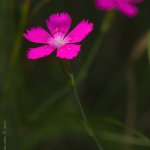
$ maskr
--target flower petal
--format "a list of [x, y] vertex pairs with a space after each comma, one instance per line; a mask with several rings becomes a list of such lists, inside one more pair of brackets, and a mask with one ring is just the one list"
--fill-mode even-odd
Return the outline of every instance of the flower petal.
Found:
[[70, 42], [70, 43], [74, 43], [82, 41], [93, 29], [93, 23], [90, 23], [86, 20], [82, 20], [70, 33], [66, 36], [66, 40]]
[[28, 40], [35, 43], [48, 43], [49, 39], [52, 38], [50, 34], [45, 30], [41, 27], [32, 27], [31, 29], [27, 30], [27, 33], [24, 33], [23, 36]]
[[38, 59], [49, 55], [54, 51], [55, 47], [48, 45], [44, 45], [46, 46], [43, 46], [35, 48], [30, 48], [28, 52], [27, 53], [27, 58], [30, 59]]
[[117, 6], [117, 7], [119, 10], [121, 12], [127, 16], [130, 17], [135, 17], [133, 16], [137, 15], [138, 11], [137, 7], [132, 3], [131, 2], [129, 3], [128, 1], [124, 0], [120, 1], [118, 1]]
[[60, 58], [67, 59], [69, 60], [72, 59], [77, 56], [80, 50], [80, 47], [82, 46], [75, 44], [65, 44], [65, 45], [59, 48], [58, 47], [57, 54], [56, 56]]
[[65, 36], [69, 29], [71, 24], [72, 20], [69, 14], [67, 13], [56, 13], [54, 14], [53, 14], [50, 16], [48, 20], [46, 20], [46, 23], [48, 27], [51, 32], [51, 33], [53, 36], [58, 33], [60, 34], [60, 33]]
[[115, 5], [115, 1], [113, 0], [95, 0], [96, 7], [104, 10], [108, 10], [112, 9]]

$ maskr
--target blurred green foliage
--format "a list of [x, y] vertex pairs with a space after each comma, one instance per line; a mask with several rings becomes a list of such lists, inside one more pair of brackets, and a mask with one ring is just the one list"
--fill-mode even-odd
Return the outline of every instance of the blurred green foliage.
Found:
[[[150, 1], [146, 0], [138, 5], [140, 12], [135, 18], [128, 18], [116, 12], [105, 12], [96, 9], [94, 5], [94, 0], [0, 0], [0, 119], [0, 149], [4, 147], [4, 137], [3, 133], [4, 127], [4, 121], [6, 120], [7, 149], [16, 150], [77, 150], [97, 150], [96, 143], [88, 136], [81, 123], [81, 115], [76, 104], [74, 96], [67, 82], [63, 71], [55, 54], [45, 58], [35, 61], [27, 60], [26, 55], [27, 48], [37, 46], [25, 40], [22, 36], [26, 29], [33, 26], [40, 25], [46, 28], [45, 20], [52, 12], [66, 12], [70, 13], [73, 19], [72, 29], [83, 17], [95, 23], [95, 28], [88, 38], [84, 40], [81, 52], [79, 56], [71, 62], [73, 72], [74, 72], [79, 95], [89, 121], [105, 150], [150, 150], [150, 91], [150, 74], [148, 56], [147, 52], [150, 41], [148, 37], [150, 25]], [[109, 32], [104, 32], [108, 28]], [[109, 17], [110, 13], [114, 15]]]

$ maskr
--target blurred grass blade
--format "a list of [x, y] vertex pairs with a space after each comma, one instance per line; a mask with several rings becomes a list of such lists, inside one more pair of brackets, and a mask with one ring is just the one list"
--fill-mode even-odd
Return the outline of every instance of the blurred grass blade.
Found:
[[45, 100], [44, 101], [38, 108], [34, 111], [33, 112], [29, 117], [29, 118], [31, 121], [35, 121], [36, 120], [40, 118], [38, 117], [42, 117], [41, 116], [46, 110], [51, 109], [51, 108], [57, 101], [58, 100], [60, 99], [60, 95], [61, 97], [61, 98], [67, 94], [70, 88], [67, 86], [65, 86], [61, 88], [56, 92]]
[[104, 138], [104, 139], [118, 142], [132, 144], [132, 145], [143, 146], [150, 147], [150, 143], [142, 139], [137, 137], [133, 137], [125, 136], [122, 134], [117, 133], [110, 131], [100, 131], [102, 138]]
[[[104, 120], [102, 121], [107, 123], [107, 124], [122, 128], [123, 130], [126, 126], [126, 124], [120, 121], [113, 118], [107, 117], [108, 116], [104, 116], [100, 118], [102, 119], [100, 120]], [[150, 145], [150, 139], [147, 137], [142, 133], [135, 129], [129, 128], [127, 129], [131, 131], [130, 132], [134, 134], [134, 135], [139, 137], [141, 139], [147, 143], [149, 143]]]
[[85, 80], [86, 77], [88, 73], [88, 71], [92, 64], [96, 56], [96, 55], [100, 49], [105, 37], [109, 31], [113, 23], [115, 15], [114, 11], [109, 11], [104, 18], [102, 25], [101, 24], [100, 32], [93, 45], [85, 61], [80, 69], [76, 80], [77, 80], [77, 84], [79, 84], [84, 80]]
[[149, 65], [150, 63], [150, 29], [148, 32], [148, 53]]
[[[32, 1], [28, 0], [24, 0], [24, 3], [22, 5], [22, 9], [21, 16], [19, 24], [19, 28], [15, 38], [14, 43], [10, 57], [10, 62], [8, 68], [8, 72], [7, 72], [5, 84], [4, 89], [4, 99], [9, 96], [12, 90], [11, 91], [12, 85], [12, 81], [14, 76], [16, 64], [17, 64], [18, 57], [19, 55], [22, 42], [22, 35], [24, 28], [25, 28], [28, 17], [30, 6], [30, 2]], [[9, 101], [6, 101], [5, 99], [4, 103], [5, 101], [4, 105]], [[6, 99], [9, 100], [9, 98]]]
[[22, 42], [22, 36], [24, 29], [26, 25], [27, 19], [29, 14], [30, 4], [31, 0], [25, 0], [23, 5], [22, 8], [22, 13], [20, 21], [19, 29], [14, 43], [14, 47], [13, 47], [11, 60], [10, 65], [11, 66], [10, 70], [14, 68], [16, 64], [18, 56], [19, 56], [19, 52]]
[[39, 0], [41, 1], [37, 3], [34, 7], [31, 12], [31, 16], [33, 16], [43, 7], [48, 3], [53, 0]]

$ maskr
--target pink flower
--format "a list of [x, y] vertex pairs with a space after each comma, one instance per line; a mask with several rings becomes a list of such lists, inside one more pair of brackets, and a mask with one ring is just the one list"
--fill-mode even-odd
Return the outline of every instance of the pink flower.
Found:
[[135, 4], [143, 1], [144, 0], [95, 0], [96, 4], [97, 7], [103, 10], [110, 10], [114, 8], [117, 9], [122, 13], [127, 16], [132, 17], [136, 15], [137, 15], [138, 11], [138, 9], [135, 5]]
[[49, 33], [41, 27], [34, 27], [30, 29], [25, 33], [23, 35], [26, 39], [32, 42], [37, 43], [45, 44], [45, 45], [38, 47], [34, 48], [30, 48], [27, 54], [28, 59], [37, 59], [50, 55], [56, 48], [56, 57], [57, 57], [70, 60], [77, 56], [80, 50], [81, 46], [81, 45], [75, 43], [81, 42], [93, 29], [93, 23], [89, 23], [88, 20], [82, 20], [69, 34], [68, 31], [71, 25], [72, 20], [69, 14], [67, 13], [54, 13], [56, 14], [52, 14], [46, 21], [47, 26], [50, 31], [50, 33]]

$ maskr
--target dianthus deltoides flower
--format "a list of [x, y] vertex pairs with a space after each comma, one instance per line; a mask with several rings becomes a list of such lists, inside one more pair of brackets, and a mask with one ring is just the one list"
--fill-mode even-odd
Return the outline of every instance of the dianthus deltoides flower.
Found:
[[97, 7], [103, 10], [110, 10], [114, 8], [119, 10], [119, 11], [125, 15], [131, 17], [135, 17], [133, 16], [137, 15], [138, 11], [138, 9], [135, 4], [144, 1], [142, 0], [95, 0], [96, 4]]
[[72, 59], [77, 56], [81, 48], [81, 45], [75, 43], [81, 42], [93, 29], [93, 23], [88, 22], [88, 20], [82, 20], [72, 31], [68, 33], [69, 30], [71, 25], [72, 20], [69, 14], [67, 13], [55, 13], [51, 15], [50, 15], [49, 19], [46, 20], [46, 23], [50, 33], [49, 33], [44, 29], [41, 27], [33, 27], [25, 32], [23, 35], [27, 40], [32, 41], [30, 42], [45, 44], [41, 46], [34, 48], [30, 48], [27, 53], [28, 60], [29, 59], [37, 59], [50, 55], [54, 50], [58, 50], [56, 52], [56, 57], [58, 57], [64, 59], [68, 59], [68, 60]]

